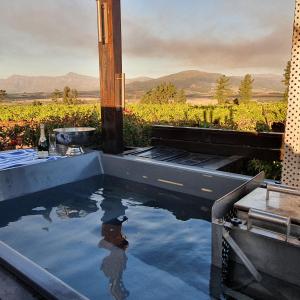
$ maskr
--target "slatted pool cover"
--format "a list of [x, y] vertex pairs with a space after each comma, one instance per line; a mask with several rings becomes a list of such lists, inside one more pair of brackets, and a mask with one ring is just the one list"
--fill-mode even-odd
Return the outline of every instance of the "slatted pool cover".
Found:
[[201, 153], [192, 153], [184, 150], [173, 148], [168, 147], [164, 147], [158, 146], [160, 147], [155, 147], [139, 149], [135, 151], [128, 153], [129, 155], [133, 155], [140, 158], [151, 159], [159, 161], [170, 162], [190, 166], [202, 166], [218, 162], [226, 158], [226, 157], [214, 155], [210, 155]]

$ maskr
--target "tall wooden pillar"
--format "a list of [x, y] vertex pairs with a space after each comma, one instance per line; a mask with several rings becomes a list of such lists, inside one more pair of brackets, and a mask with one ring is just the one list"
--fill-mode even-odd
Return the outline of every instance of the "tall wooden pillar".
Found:
[[100, 84], [102, 131], [103, 152], [114, 154], [121, 153], [123, 150], [123, 121], [124, 77], [122, 73], [122, 54], [121, 21], [121, 13], [120, 0], [97, 0], [98, 22], [99, 54], [100, 76]]
[[283, 163], [282, 182], [288, 185], [300, 188], [300, 0], [296, 0], [295, 15], [293, 38], [290, 81], [288, 100], [288, 108], [286, 124], [285, 141], [285, 154]]

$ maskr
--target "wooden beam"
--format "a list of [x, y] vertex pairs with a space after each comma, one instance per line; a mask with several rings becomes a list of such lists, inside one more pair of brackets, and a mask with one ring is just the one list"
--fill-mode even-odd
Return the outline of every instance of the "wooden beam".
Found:
[[214, 155], [227, 156], [233, 156], [237, 155], [239, 156], [243, 156], [250, 159], [260, 159], [268, 161], [281, 160], [283, 155], [282, 151], [281, 149], [265, 148], [247, 146], [228, 144], [214, 144], [203, 142], [186, 141], [177, 139], [167, 139], [151, 138], [151, 145], [156, 146], [165, 146], [185, 150], [194, 153], [198, 153]]
[[270, 148], [279, 149], [283, 148], [283, 133], [250, 132], [236, 131], [232, 130], [214, 129], [209, 128], [187, 127], [168, 126], [160, 125], [156, 125], [152, 127], [152, 137], [156, 138], [172, 140], [177, 140], [215, 144], [237, 145], [254, 147], [261, 148]]
[[238, 155], [247, 157], [248, 158], [256, 158], [270, 161], [277, 160], [281, 160], [283, 156], [283, 134], [279, 133], [266, 133], [246, 132], [227, 130], [200, 128], [179, 127], [167, 126], [159, 126], [157, 125], [152, 127], [152, 135], [151, 144], [155, 146], [166, 146], [186, 150], [192, 152], [228, 156]]
[[97, 0], [98, 22], [99, 52], [100, 85], [102, 132], [102, 141], [103, 151], [107, 153], [115, 154], [123, 152], [123, 83], [124, 77], [122, 73], [122, 53], [121, 30], [121, 13], [120, 0]]

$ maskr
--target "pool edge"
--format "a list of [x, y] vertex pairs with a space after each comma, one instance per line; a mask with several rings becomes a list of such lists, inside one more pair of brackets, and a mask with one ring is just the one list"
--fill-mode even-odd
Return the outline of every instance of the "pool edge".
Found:
[[77, 291], [58, 278], [53, 275], [35, 263], [31, 260], [21, 254], [17, 251], [6, 244], [0, 240], [0, 265], [9, 271], [29, 287], [39, 294], [41, 296], [47, 299], [71, 300], [86, 300], [90, 299], [81, 294]]

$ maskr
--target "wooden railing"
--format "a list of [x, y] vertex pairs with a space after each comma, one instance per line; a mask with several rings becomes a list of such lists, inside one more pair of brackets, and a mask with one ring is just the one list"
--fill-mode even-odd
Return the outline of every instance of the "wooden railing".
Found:
[[186, 150], [191, 152], [211, 154], [226, 156], [238, 155], [253, 159], [254, 158], [271, 161], [276, 160], [282, 160], [283, 154], [283, 147], [284, 135], [281, 133], [268, 133], [246, 132], [218, 129], [197, 128], [187, 127], [178, 127], [157, 125], [152, 127], [152, 136], [151, 143], [155, 146], [159, 145], [172, 147]]

